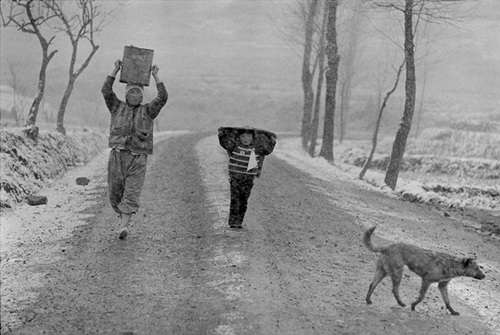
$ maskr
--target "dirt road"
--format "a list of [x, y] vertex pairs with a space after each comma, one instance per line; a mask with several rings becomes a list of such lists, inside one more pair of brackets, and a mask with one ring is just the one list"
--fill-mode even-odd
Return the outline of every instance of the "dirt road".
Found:
[[[499, 334], [500, 284], [499, 243], [465, 229], [459, 220], [427, 206], [403, 202], [334, 176], [328, 178], [289, 164], [278, 144], [275, 153], [265, 160], [262, 178], [255, 182], [243, 230], [230, 230], [227, 225], [229, 187], [226, 175], [227, 159], [214, 134], [186, 134], [166, 138], [156, 144], [154, 156], [150, 156], [148, 175], [143, 195], [141, 213], [135, 217], [130, 236], [124, 242], [117, 239], [117, 219], [108, 205], [105, 181], [105, 154], [99, 156], [87, 170], [77, 171], [45, 191], [53, 196], [46, 207], [24, 207], [2, 216], [2, 334], [381, 334]], [[386, 279], [373, 294], [373, 305], [365, 305], [364, 296], [373, 276], [375, 256], [362, 246], [361, 237], [365, 228], [378, 224], [373, 240], [376, 245], [402, 241], [457, 255], [476, 255], [487, 276], [482, 282], [468, 278], [454, 279], [450, 285], [450, 298], [455, 309], [462, 313], [458, 317], [450, 315], [445, 308], [435, 284], [415, 312], [399, 307], [391, 293], [390, 279]], [[420, 279], [407, 269], [401, 287], [401, 296], [407, 304], [416, 298]], [[84, 172], [93, 179], [90, 186], [69, 191], [72, 178]], [[9, 222], [19, 225], [15, 230]]]

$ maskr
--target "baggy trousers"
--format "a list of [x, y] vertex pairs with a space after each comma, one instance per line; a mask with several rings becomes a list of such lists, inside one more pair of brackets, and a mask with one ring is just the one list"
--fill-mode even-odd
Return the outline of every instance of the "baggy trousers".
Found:
[[235, 174], [230, 176], [230, 183], [231, 199], [230, 203], [229, 224], [231, 226], [237, 226], [242, 224], [247, 208], [248, 204], [248, 200], [250, 196], [252, 188], [254, 184], [254, 176], [240, 175]]
[[110, 202], [111, 206], [116, 213], [120, 214], [124, 213], [129, 214], [133, 214], [137, 213], [140, 204], [139, 200], [145, 179], [147, 167], [147, 155], [133, 155], [129, 150], [116, 150], [111, 150], [108, 162], [108, 189]]

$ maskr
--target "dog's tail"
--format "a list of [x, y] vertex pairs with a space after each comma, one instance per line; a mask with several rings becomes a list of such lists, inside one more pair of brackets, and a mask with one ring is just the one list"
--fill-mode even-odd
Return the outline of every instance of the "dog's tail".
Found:
[[376, 226], [373, 226], [364, 233], [363, 239], [363, 243], [370, 251], [375, 252], [383, 252], [385, 249], [385, 247], [377, 247], [372, 244], [371, 240], [371, 236], [376, 228]]

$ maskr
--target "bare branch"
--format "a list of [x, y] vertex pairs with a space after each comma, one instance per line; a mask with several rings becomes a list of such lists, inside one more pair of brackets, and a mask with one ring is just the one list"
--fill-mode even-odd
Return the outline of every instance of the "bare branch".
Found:
[[[414, 15], [425, 21], [436, 23], [460, 20], [465, 17], [468, 10], [463, 9], [463, 4], [474, 5], [478, 4], [478, 0], [412, 0], [412, 7]], [[400, 11], [405, 11], [405, 0], [363, 0], [362, 3], [369, 3], [374, 10], [387, 11], [393, 10]]]
[[[42, 0], [58, 18], [58, 24], [53, 28], [59, 31], [64, 32], [70, 40], [72, 51], [69, 66], [69, 80], [61, 102], [59, 108], [57, 120], [57, 130], [62, 133], [65, 134], [64, 123], [64, 118], [66, 110], [75, 82], [79, 76], [87, 67], [95, 54], [99, 48], [94, 39], [95, 33], [99, 31], [110, 12], [106, 13], [102, 11], [96, 4], [96, 0], [75, 0], [71, 1], [53, 0]], [[87, 41], [91, 45], [91, 50], [81, 65], [76, 65], [79, 43], [83, 40]]]
[[18, 29], [19, 31], [32, 34], [41, 34], [38, 28], [53, 19], [55, 15], [51, 15], [41, 2], [31, 0], [11, 0], [6, 3], [2, 1], [1, 10], [2, 25], [5, 27], [13, 27]]

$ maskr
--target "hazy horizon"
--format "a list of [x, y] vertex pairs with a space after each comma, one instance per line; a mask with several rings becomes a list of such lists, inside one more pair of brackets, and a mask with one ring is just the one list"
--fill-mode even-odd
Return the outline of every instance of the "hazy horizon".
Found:
[[[77, 80], [66, 114], [67, 124], [85, 112], [104, 109], [100, 89], [104, 78], [112, 71], [114, 61], [122, 56], [124, 46], [131, 45], [154, 50], [154, 63], [160, 67], [160, 76], [166, 84], [171, 96], [165, 112], [172, 124], [183, 116], [187, 119], [176, 123], [175, 129], [184, 124], [189, 128], [189, 118], [184, 114], [193, 112], [192, 119], [197, 122], [196, 129], [202, 127], [201, 117], [212, 127], [212, 122], [245, 122], [251, 120], [248, 115], [253, 108], [261, 108], [255, 113], [258, 118], [269, 116], [273, 118], [270, 123], [279, 125], [280, 119], [290, 118], [288, 127], [298, 127], [301, 115], [302, 93], [300, 78], [302, 62], [300, 45], [289, 44], [279, 30], [285, 30], [283, 19], [289, 1], [132, 1], [118, 8], [112, 19], [97, 38], [99, 49], [89, 66]], [[460, 96], [483, 94], [485, 100], [495, 100], [500, 87], [500, 3], [484, 1], [473, 14], [477, 16], [455, 28], [442, 24], [442, 40], [437, 41], [433, 52], [438, 61], [431, 65], [427, 80], [429, 100], [448, 93]], [[12, 28], [1, 28], [1, 85], [8, 85], [10, 80], [9, 65], [16, 66], [21, 82], [31, 96], [35, 94], [41, 55], [40, 46], [34, 36], [21, 33]], [[62, 34], [55, 45], [58, 51], [48, 68], [45, 101], [57, 110], [67, 79], [67, 67], [69, 56], [69, 43]], [[358, 85], [364, 89], [372, 87], [369, 82], [376, 68], [374, 60], [385, 57], [376, 44], [384, 38], [373, 32], [363, 41], [365, 62], [356, 69], [363, 74]], [[124, 91], [122, 85], [114, 84], [117, 95]], [[266, 109], [273, 110], [282, 109], [278, 114], [270, 114]], [[154, 88], [149, 87], [149, 95], [155, 95]], [[106, 120], [107, 116], [103, 110], [101, 119]], [[265, 120], [258, 120], [257, 124], [266, 124]], [[286, 117], [286, 109], [291, 114]]]

